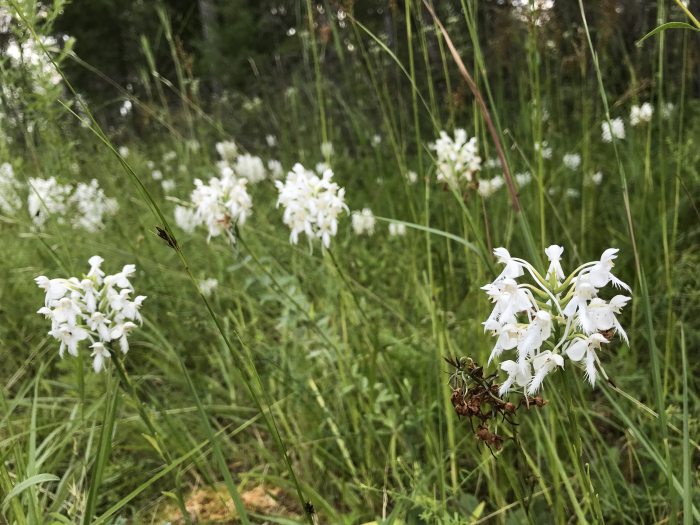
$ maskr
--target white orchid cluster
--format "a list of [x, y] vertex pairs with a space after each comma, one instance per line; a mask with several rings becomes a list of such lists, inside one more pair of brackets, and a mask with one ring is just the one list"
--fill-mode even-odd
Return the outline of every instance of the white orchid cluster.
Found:
[[115, 215], [119, 207], [116, 199], [106, 197], [104, 190], [100, 188], [96, 179], [92, 179], [89, 183], [78, 183], [68, 201], [69, 206], [73, 206], [76, 212], [71, 218], [71, 222], [75, 228], [83, 229], [89, 232], [94, 232], [98, 231], [104, 227], [104, 218]]
[[191, 233], [200, 225], [206, 226], [208, 234], [207, 240], [225, 233], [229, 235], [231, 240], [235, 241], [235, 237], [230, 234], [232, 225], [243, 225], [252, 212], [252, 200], [247, 190], [248, 179], [235, 177], [233, 170], [225, 170], [220, 177], [211, 177], [206, 185], [201, 179], [194, 179], [195, 188], [190, 195], [191, 207], [175, 206], [175, 220], [177, 225], [186, 232]]
[[[633, 128], [641, 125], [650, 123], [653, 117], [654, 111], [654, 107], [650, 102], [645, 102], [640, 105], [633, 105], [630, 110], [629, 123]], [[610, 124], [606, 121], [601, 123], [602, 138], [603, 142], [610, 143], [613, 138], [620, 140], [624, 140], [626, 136], [624, 121], [620, 116], [611, 120]], [[675, 108], [674, 103], [668, 102], [661, 105], [661, 117], [664, 119], [670, 119]]]
[[[20, 42], [11, 37], [3, 54], [9, 58], [12, 66], [18, 70], [22, 70], [26, 72], [32, 88], [36, 93], [43, 94], [61, 82], [62, 78], [59, 72], [44, 51], [42, 47], [54, 55], [60, 52], [58, 41], [53, 36], [39, 36], [39, 41], [32, 39]], [[73, 42], [66, 39], [64, 44], [69, 44]]]
[[40, 276], [35, 279], [38, 286], [46, 292], [44, 306], [37, 311], [51, 321], [51, 330], [47, 333], [60, 342], [59, 354], [62, 358], [66, 349], [71, 356], [77, 357], [80, 343], [87, 340], [92, 350], [93, 368], [98, 374], [104, 366], [105, 360], [110, 357], [110, 344], [117, 343], [125, 355], [129, 349], [128, 335], [142, 320], [139, 310], [146, 296], [137, 296], [132, 299], [133, 287], [129, 279], [137, 270], [133, 264], [125, 265], [121, 271], [113, 275], [106, 275], [101, 268], [104, 259], [97, 255], [89, 258], [90, 271], [81, 279], [75, 277], [50, 279], [45, 276]]
[[438, 139], [430, 145], [431, 149], [435, 150], [437, 158], [437, 180], [452, 185], [457, 185], [461, 179], [469, 183], [473, 180], [475, 173], [481, 169], [481, 159], [479, 155], [477, 138], [473, 137], [469, 140], [465, 129], [456, 129], [454, 133], [454, 139], [448, 135], [445, 131], [441, 131]]
[[[594, 386], [601, 365], [596, 352], [617, 333], [627, 342], [627, 335], [616, 317], [629, 300], [628, 296], [616, 295], [608, 301], [598, 297], [599, 291], [608, 284], [630, 291], [629, 287], [611, 273], [618, 250], [614, 247], [604, 251], [600, 259], [581, 265], [566, 277], [560, 263], [564, 249], [553, 244], [544, 251], [550, 264], [544, 276], [525, 260], [512, 257], [504, 247], [493, 250], [499, 262], [505, 266], [501, 274], [491, 283], [482, 287], [495, 305], [484, 325], [485, 330], [490, 331], [497, 339], [488, 363], [499, 358], [503, 352], [514, 350], [517, 354], [516, 359], [501, 361], [500, 368], [509, 375], [500, 387], [499, 395], [503, 396], [515, 385], [522, 387], [529, 396], [536, 393], [549, 373], [564, 366], [564, 355], [574, 362], [583, 363], [587, 380]], [[516, 282], [527, 273], [534, 284]]]
[[59, 224], [70, 223], [74, 228], [83, 229], [89, 232], [96, 232], [104, 227], [104, 220], [108, 217], [113, 216], [118, 210], [118, 203], [116, 199], [107, 197], [97, 180], [93, 179], [88, 183], [79, 183], [74, 187], [70, 185], [60, 183], [54, 176], [47, 179], [37, 178], [29, 178], [29, 193], [27, 203], [29, 215], [37, 228], [43, 227], [47, 220], [53, 216]]
[[320, 177], [312, 171], [306, 169], [298, 162], [288, 174], [284, 182], [280, 181], [275, 182], [279, 194], [277, 205], [284, 207], [283, 222], [291, 229], [290, 242], [297, 245], [299, 233], [305, 233], [310, 242], [315, 238], [319, 238], [325, 248], [329, 248], [332, 237], [336, 235], [339, 215], [348, 209], [344, 201], [345, 190], [332, 180], [334, 172], [330, 169], [326, 169]]

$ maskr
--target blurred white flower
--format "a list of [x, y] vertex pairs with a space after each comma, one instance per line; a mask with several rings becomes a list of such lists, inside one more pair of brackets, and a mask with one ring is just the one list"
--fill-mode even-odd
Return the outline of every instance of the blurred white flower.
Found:
[[595, 186], [599, 186], [602, 182], [603, 178], [603, 174], [600, 170], [590, 175], [590, 180]]
[[29, 178], [29, 192], [27, 205], [29, 214], [32, 220], [37, 227], [42, 227], [50, 215], [56, 215], [58, 224], [64, 223], [64, 216], [67, 210], [68, 204], [67, 200], [71, 190], [70, 186], [61, 184], [54, 177], [48, 179], [34, 178]]
[[218, 280], [214, 278], [207, 278], [199, 281], [198, 286], [199, 290], [204, 296], [208, 297], [212, 295], [218, 286]]
[[103, 189], [99, 187], [97, 179], [92, 179], [89, 184], [79, 183], [68, 200], [68, 204], [74, 207], [75, 211], [71, 219], [73, 226], [77, 228], [81, 228], [89, 232], [94, 232], [98, 231], [104, 227], [104, 218], [115, 215], [119, 208], [117, 200], [113, 198], [107, 198]]
[[374, 235], [376, 220], [372, 212], [369, 208], [363, 208], [362, 211], [352, 211], [352, 227], [355, 234], [360, 235], [366, 234], [367, 235]]
[[439, 137], [434, 143], [430, 144], [430, 148], [436, 151], [437, 161], [437, 180], [453, 185], [457, 185], [460, 179], [471, 182], [475, 173], [481, 169], [481, 158], [478, 153], [478, 145], [476, 137], [468, 138], [465, 129], [455, 129], [454, 140], [445, 131], [441, 131]]
[[168, 194], [173, 192], [176, 188], [176, 184], [174, 180], [172, 179], [165, 179], [161, 182], [161, 186], [164, 192], [164, 193]]
[[275, 135], [269, 134], [267, 135], [266, 136], [266, 142], [269, 148], [270, 147], [275, 147], [277, 144], [277, 139]]
[[234, 161], [238, 154], [238, 149], [237, 144], [233, 141], [223, 141], [216, 144], [215, 147], [222, 160], [229, 162]]
[[161, 181], [163, 178], [163, 173], [159, 170], [153, 170], [151, 174], [152, 179], [155, 181]]
[[60, 50], [57, 41], [54, 37], [40, 35], [38, 41], [32, 38], [20, 43], [11, 37], [7, 43], [4, 52], [13, 67], [26, 72], [26, 78], [33, 91], [40, 94], [46, 94], [52, 88], [61, 82], [62, 77], [47, 54], [44, 49], [53, 55], [57, 54]]
[[336, 235], [338, 218], [341, 213], [348, 210], [344, 202], [345, 190], [332, 181], [333, 173], [330, 169], [325, 170], [321, 177], [297, 163], [287, 175], [285, 182], [275, 181], [279, 194], [277, 205], [284, 207], [283, 222], [291, 229], [290, 242], [297, 245], [299, 233], [305, 233], [310, 243], [313, 238], [320, 238], [325, 248], [329, 248], [332, 237]]
[[514, 178], [516, 182], [519, 187], [523, 187], [527, 185], [531, 182], [532, 178], [531, 172], [527, 171], [525, 172], [518, 173], [514, 175]]
[[118, 152], [121, 157], [126, 158], [128, 157], [130, 152], [128, 147], [124, 146], [120, 146], [118, 149]]
[[504, 185], [504, 181], [503, 177], [499, 175], [490, 179], [480, 179], [478, 183], [478, 192], [482, 197], [487, 198], [494, 194], [497, 191]]
[[485, 169], [496, 169], [500, 167], [501, 166], [500, 161], [498, 158], [491, 157], [486, 160], [483, 165]]
[[541, 152], [543, 159], [552, 159], [553, 149], [547, 144], [549, 143], [545, 140], [541, 142], [543, 143], [535, 142], [534, 147], [536, 152]]
[[408, 183], [412, 185], [416, 183], [418, 180], [418, 176], [416, 172], [411, 170], [409, 170], [405, 175], [405, 177]]
[[568, 153], [563, 156], [563, 162], [566, 167], [571, 170], [575, 171], [580, 167], [581, 163], [581, 156], [576, 153]]
[[234, 172], [238, 177], [242, 177], [248, 180], [251, 184], [255, 184], [265, 179], [266, 173], [262, 158], [248, 154], [243, 154], [238, 156], [233, 167]]
[[613, 136], [617, 139], [621, 140], [625, 139], [625, 132], [624, 121], [620, 117], [612, 119], [610, 123], [606, 121], [601, 123], [602, 135], [602, 140], [607, 143], [613, 142], [612, 141]]
[[283, 166], [282, 166], [281, 162], [277, 160], [272, 159], [267, 162], [267, 168], [269, 172], [272, 179], [279, 179], [283, 176], [284, 172]]
[[650, 103], [646, 102], [641, 105], [642, 106], [634, 105], [632, 106], [630, 114], [630, 125], [634, 127], [640, 124], [648, 123], [652, 120], [653, 112], [653, 107]]
[[404, 236], [406, 233], [406, 225], [402, 223], [395, 223], [393, 222], [388, 225], [389, 236]]
[[162, 155], [162, 160], [164, 164], [168, 164], [176, 160], [177, 158], [177, 154], [174, 150], [170, 150], [166, 152]]
[[371, 140], [371, 145], [376, 148], [381, 145], [382, 139], [381, 135], [377, 134], [374, 134]]
[[109, 349], [110, 344], [118, 343], [122, 352], [126, 354], [129, 350], [128, 335], [141, 321], [140, 308], [146, 296], [137, 296], [132, 299], [133, 287], [129, 278], [135, 271], [135, 265], [126, 265], [118, 274], [106, 275], [101, 269], [102, 257], [94, 256], [89, 259], [90, 271], [80, 279], [75, 277], [50, 279], [42, 275], [35, 279], [36, 284], [45, 291], [44, 306], [37, 311], [51, 321], [51, 330], [47, 333], [60, 342], [59, 355], [63, 357], [65, 350], [74, 357], [78, 355], [80, 345], [82, 341], [88, 340], [92, 349], [93, 367], [97, 374], [104, 368], [105, 360], [111, 356]]

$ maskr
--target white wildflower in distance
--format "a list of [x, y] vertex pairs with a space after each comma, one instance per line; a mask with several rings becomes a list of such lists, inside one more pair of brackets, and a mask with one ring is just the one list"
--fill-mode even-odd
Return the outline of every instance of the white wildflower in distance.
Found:
[[211, 296], [218, 287], [218, 280], [214, 278], [208, 278], [200, 281], [199, 280], [198, 287], [201, 294], [207, 297]]
[[174, 150], [169, 150], [163, 154], [162, 158], [163, 164], [167, 164], [171, 163], [177, 159], [177, 154]]
[[339, 215], [348, 209], [344, 202], [344, 196], [345, 190], [332, 181], [333, 173], [330, 169], [325, 170], [320, 177], [297, 162], [284, 181], [275, 181], [279, 194], [277, 205], [284, 207], [283, 222], [291, 229], [290, 242], [297, 245], [299, 233], [305, 233], [311, 244], [312, 238], [320, 238], [325, 249], [330, 246], [331, 239], [337, 232], [337, 223]]
[[576, 153], [568, 153], [563, 156], [563, 162], [566, 167], [572, 171], [576, 171], [580, 167], [581, 163], [581, 156]]
[[532, 180], [532, 176], [530, 172], [528, 171], [524, 172], [518, 173], [514, 175], [514, 178], [516, 182], [519, 187], [523, 187], [529, 184]]
[[266, 142], [269, 148], [270, 147], [275, 147], [277, 144], [277, 139], [275, 135], [269, 134], [267, 135], [266, 136]]
[[374, 134], [371, 140], [371, 145], [376, 148], [380, 146], [382, 141], [382, 139], [381, 135], [377, 134]]
[[248, 180], [251, 184], [255, 184], [265, 179], [266, 173], [262, 158], [248, 154], [243, 154], [238, 156], [233, 167], [234, 172], [238, 177], [242, 177]]
[[590, 174], [589, 178], [588, 178], [587, 182], [596, 186], [599, 186], [602, 182], [603, 178], [603, 174], [601, 171], [597, 171], [597, 172]]
[[137, 271], [133, 264], [124, 266], [121, 272], [107, 276], [101, 268], [103, 260], [101, 256], [94, 256], [89, 259], [90, 271], [81, 278], [58, 278], [50, 279], [44, 276], [37, 277], [34, 282], [45, 291], [44, 306], [37, 311], [51, 321], [51, 330], [47, 333], [60, 342], [59, 354], [62, 358], [66, 350], [70, 355], [77, 357], [81, 343], [92, 349], [93, 367], [97, 374], [104, 368], [105, 359], [112, 357], [110, 352], [116, 344], [124, 355], [129, 351], [128, 335], [142, 322], [139, 310], [146, 296], [137, 296], [132, 299], [133, 287], [129, 279]]
[[497, 191], [504, 185], [504, 180], [502, 176], [497, 176], [490, 179], [483, 179], [479, 180], [478, 192], [482, 197], [487, 198], [494, 194]]
[[164, 192], [164, 193], [168, 194], [172, 193], [175, 189], [176, 188], [176, 184], [174, 180], [172, 179], [165, 179], [161, 182], [161, 186]]
[[408, 183], [412, 185], [416, 183], [418, 180], [418, 176], [416, 172], [414, 171], [408, 171], [405, 175], [405, 177]]
[[130, 152], [128, 147], [124, 146], [120, 146], [118, 149], [118, 152], [121, 157], [126, 158], [128, 157]]
[[397, 236], [404, 236], [406, 233], [406, 225], [402, 223], [395, 223], [391, 222], [388, 226], [389, 235], [394, 237]]
[[48, 179], [34, 178], [29, 178], [29, 192], [27, 205], [30, 216], [32, 220], [37, 227], [42, 227], [46, 222], [49, 216], [56, 215], [58, 224], [64, 223], [64, 216], [67, 210], [68, 206], [67, 200], [71, 190], [70, 186], [61, 184], [52, 176]]
[[537, 142], [534, 144], [535, 152], [541, 152], [542, 157], [545, 159], [551, 159], [552, 157], [553, 151], [552, 147], [549, 146], [547, 141], [542, 141], [541, 143]]
[[485, 169], [496, 169], [501, 167], [500, 159], [492, 157], [486, 160], [483, 165]]
[[355, 234], [360, 235], [365, 234], [370, 236], [374, 234], [375, 228], [376, 220], [372, 212], [369, 208], [365, 208], [360, 211], [352, 211], [352, 227]]
[[163, 178], [163, 173], [159, 170], [153, 170], [151, 174], [152, 179], [156, 181], [161, 181]]
[[269, 172], [272, 179], [279, 179], [283, 176], [284, 172], [283, 167], [280, 161], [274, 159], [270, 159], [267, 164], [267, 168]]
[[[553, 245], [544, 250], [550, 265], [545, 272], [536, 269], [528, 261], [511, 256], [504, 247], [493, 250], [499, 263], [504, 265], [503, 271], [493, 282], [483, 287], [494, 306], [483, 327], [497, 339], [488, 361], [498, 360], [504, 352], [514, 351], [514, 359], [502, 361], [500, 367], [508, 376], [499, 389], [499, 395], [504, 395], [515, 385], [522, 387], [527, 395], [533, 395], [540, 389], [545, 377], [564, 366], [566, 356], [573, 362], [583, 364], [586, 378], [593, 386], [601, 366], [597, 353], [616, 333], [626, 342], [627, 336], [617, 317], [631, 297], [616, 294], [609, 302], [598, 296], [599, 290], [609, 284], [629, 291], [628, 286], [611, 273], [618, 250], [612, 248], [605, 251], [599, 260], [583, 264], [567, 276], [562, 266], [563, 246]], [[526, 277], [528, 282], [517, 282]]]
[[648, 123], [652, 120], [653, 112], [653, 107], [650, 103], [646, 102], [641, 105], [642, 106], [634, 105], [632, 106], [630, 114], [630, 125], [634, 127], [640, 124]]
[[229, 162], [234, 161], [238, 154], [238, 149], [237, 144], [233, 141], [223, 141], [216, 144], [215, 147], [222, 160]]
[[8, 57], [12, 66], [25, 72], [30, 85], [36, 93], [44, 94], [50, 89], [61, 82], [62, 77], [45, 51], [46, 50], [54, 56], [60, 52], [57, 40], [51, 36], [39, 36], [39, 41], [31, 38], [23, 42], [18, 42], [14, 38], [10, 38], [4, 50], [4, 56]]
[[99, 187], [97, 179], [92, 179], [90, 183], [79, 183], [68, 200], [68, 204], [74, 207], [74, 211], [72, 214], [71, 221], [74, 227], [83, 229], [89, 232], [95, 232], [101, 230], [104, 226], [104, 218], [115, 215], [119, 207], [116, 199], [106, 197], [103, 189]]
[[617, 139], [621, 140], [625, 139], [625, 129], [623, 119], [618, 117], [619, 118], [612, 119], [610, 123], [606, 121], [601, 123], [602, 134], [602, 138], [603, 142], [610, 143], [613, 137]]
[[0, 165], [0, 212], [6, 215], [11, 216], [15, 215], [22, 206], [22, 201], [18, 193], [20, 186], [20, 182], [16, 179], [12, 165], [6, 162]]
[[442, 130], [438, 139], [429, 147], [436, 151], [437, 161], [437, 181], [455, 185], [461, 180], [472, 181], [474, 174], [481, 169], [481, 158], [478, 153], [478, 145], [476, 137], [468, 138], [465, 129], [455, 129], [454, 139]]

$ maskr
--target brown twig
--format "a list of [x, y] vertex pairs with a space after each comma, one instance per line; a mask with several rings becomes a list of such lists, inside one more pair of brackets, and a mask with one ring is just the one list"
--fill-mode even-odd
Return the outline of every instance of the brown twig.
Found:
[[449, 35], [427, 0], [423, 0], [423, 3], [441, 32], [456, 64], [460, 72], [475, 98], [493, 141], [504, 173], [504, 177], [506, 182], [512, 203], [513, 210], [518, 214], [521, 208], [517, 192], [508, 166], [505, 157], [504, 151], [499, 137], [490, 115], [488, 108], [479, 90], [456, 49]]

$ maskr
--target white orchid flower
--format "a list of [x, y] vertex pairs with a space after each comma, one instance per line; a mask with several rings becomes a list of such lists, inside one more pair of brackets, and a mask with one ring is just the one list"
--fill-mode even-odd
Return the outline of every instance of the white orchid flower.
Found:
[[534, 371], [534, 375], [528, 387], [527, 393], [530, 395], [534, 395], [540, 388], [545, 377], [552, 371], [558, 367], [563, 368], [564, 366], [564, 361], [561, 355], [553, 353], [550, 351], [545, 351], [538, 354], [533, 358], [532, 363]]
[[586, 378], [590, 383], [594, 387], [597, 376], [596, 363], [597, 358], [596, 351], [600, 349], [600, 345], [609, 342], [604, 336], [598, 333], [594, 333], [585, 339], [581, 338], [575, 339], [569, 346], [566, 351], [567, 356], [573, 361], [578, 362], [585, 360]]

